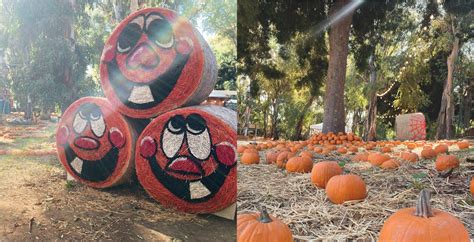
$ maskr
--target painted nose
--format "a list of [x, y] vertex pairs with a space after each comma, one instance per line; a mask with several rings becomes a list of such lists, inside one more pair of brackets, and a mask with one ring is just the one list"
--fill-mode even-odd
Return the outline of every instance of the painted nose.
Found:
[[130, 55], [127, 61], [129, 66], [133, 69], [138, 68], [140, 68], [144, 70], [152, 69], [158, 65], [160, 61], [158, 54], [154, 51], [152, 47], [146, 43], [144, 43], [137, 47]]
[[92, 138], [81, 136], [83, 137], [79, 137], [74, 140], [74, 144], [79, 148], [87, 150], [94, 150], [98, 148], [99, 148], [99, 142], [96, 140]]

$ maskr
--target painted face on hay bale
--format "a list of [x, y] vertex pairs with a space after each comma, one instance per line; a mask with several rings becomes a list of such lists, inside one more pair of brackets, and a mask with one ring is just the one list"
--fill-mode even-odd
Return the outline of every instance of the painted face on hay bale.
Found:
[[185, 108], [172, 111], [157, 117], [144, 131], [137, 142], [136, 167], [139, 180], [149, 194], [166, 206], [174, 207], [182, 211], [196, 213], [206, 213], [218, 211], [235, 202], [236, 196], [236, 135], [234, 129], [218, 118], [209, 113], [192, 108]]
[[112, 108], [108, 101], [102, 98], [88, 98], [80, 99], [71, 105], [65, 112], [59, 124], [56, 137], [59, 158], [62, 164], [73, 177], [84, 183], [93, 187], [102, 188], [114, 185], [119, 181], [124, 173], [130, 166], [130, 161], [131, 153], [126, 151], [132, 149], [131, 135], [128, 131], [128, 125], [122, 116]]
[[188, 21], [180, 17], [173, 11], [159, 8], [142, 9], [132, 14], [122, 21], [114, 31], [106, 43], [102, 54], [100, 71], [102, 87], [107, 98], [118, 107], [120, 111], [128, 116], [139, 118], [149, 118], [168, 110], [176, 108], [187, 102], [199, 85], [201, 73], [205, 72], [204, 50], [209, 48], [198, 32]]

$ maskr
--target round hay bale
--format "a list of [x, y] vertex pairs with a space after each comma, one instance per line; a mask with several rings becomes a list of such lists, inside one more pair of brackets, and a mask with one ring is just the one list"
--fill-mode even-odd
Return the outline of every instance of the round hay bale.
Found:
[[120, 184], [128, 180], [133, 173], [134, 165], [134, 148], [137, 135], [134, 129], [120, 113], [115, 111], [115, 108], [104, 98], [90, 97], [86, 97], [78, 100], [69, 106], [60, 120], [56, 134], [57, 153], [60, 161], [65, 168], [67, 172], [77, 180], [89, 186], [97, 188], [105, 188]]
[[211, 92], [217, 80], [217, 66], [215, 58], [207, 43], [198, 31], [193, 27], [189, 21], [170, 10], [161, 8], [149, 8], [135, 12], [123, 20], [115, 29], [105, 44], [101, 59], [100, 69], [101, 83], [105, 95], [118, 109], [122, 114], [135, 118], [147, 118], [154, 117], [164, 112], [184, 106], [197, 105], [206, 99]]
[[174, 110], [161, 115], [156, 118], [147, 126], [138, 139], [136, 147], [136, 170], [138, 179], [146, 191], [155, 199], [165, 206], [174, 208], [181, 211], [192, 213], [210, 213], [222, 210], [236, 201], [237, 184], [236, 177], [236, 163], [237, 159], [236, 142], [237, 119], [234, 111], [218, 106], [194, 106]]

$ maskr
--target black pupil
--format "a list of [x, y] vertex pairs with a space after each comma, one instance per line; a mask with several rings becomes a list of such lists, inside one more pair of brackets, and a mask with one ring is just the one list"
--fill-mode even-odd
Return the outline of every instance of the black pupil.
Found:
[[100, 108], [95, 104], [91, 103], [85, 103], [81, 108], [80, 113], [84, 118], [89, 119], [89, 117], [93, 117], [96, 118], [102, 115]]
[[206, 126], [206, 122], [200, 115], [196, 114], [192, 114], [188, 116], [186, 121], [189, 127], [193, 130], [198, 132], [199, 133], [205, 130]]
[[148, 37], [153, 41], [157, 42], [160, 44], [165, 44], [169, 43], [172, 39], [173, 35], [172, 34], [172, 28], [170, 24], [166, 20], [160, 19], [156, 19], [151, 22], [148, 27], [147, 30]]
[[170, 120], [170, 123], [173, 128], [173, 129], [177, 130], [181, 130], [184, 125], [185, 125], [185, 121], [183, 116], [179, 115], [174, 117]]
[[134, 23], [129, 23], [123, 30], [119, 36], [118, 41], [118, 47], [120, 47], [120, 49], [125, 50], [131, 47], [135, 46], [136, 42], [137, 43], [141, 36], [141, 28], [138, 24]]

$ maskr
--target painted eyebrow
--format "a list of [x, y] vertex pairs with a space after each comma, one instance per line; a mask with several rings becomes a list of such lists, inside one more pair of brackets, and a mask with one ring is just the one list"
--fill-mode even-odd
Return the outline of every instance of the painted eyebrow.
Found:
[[154, 13], [151, 13], [147, 16], [145, 18], [145, 25], [147, 29], [148, 27], [151, 22], [152, 21], [158, 19], [165, 19], [162, 15], [152, 12]]
[[128, 23], [128, 24], [133, 23], [135, 23], [139, 25], [142, 29], [144, 28], [145, 20], [146, 17], [144, 15], [140, 15], [138, 16]]

